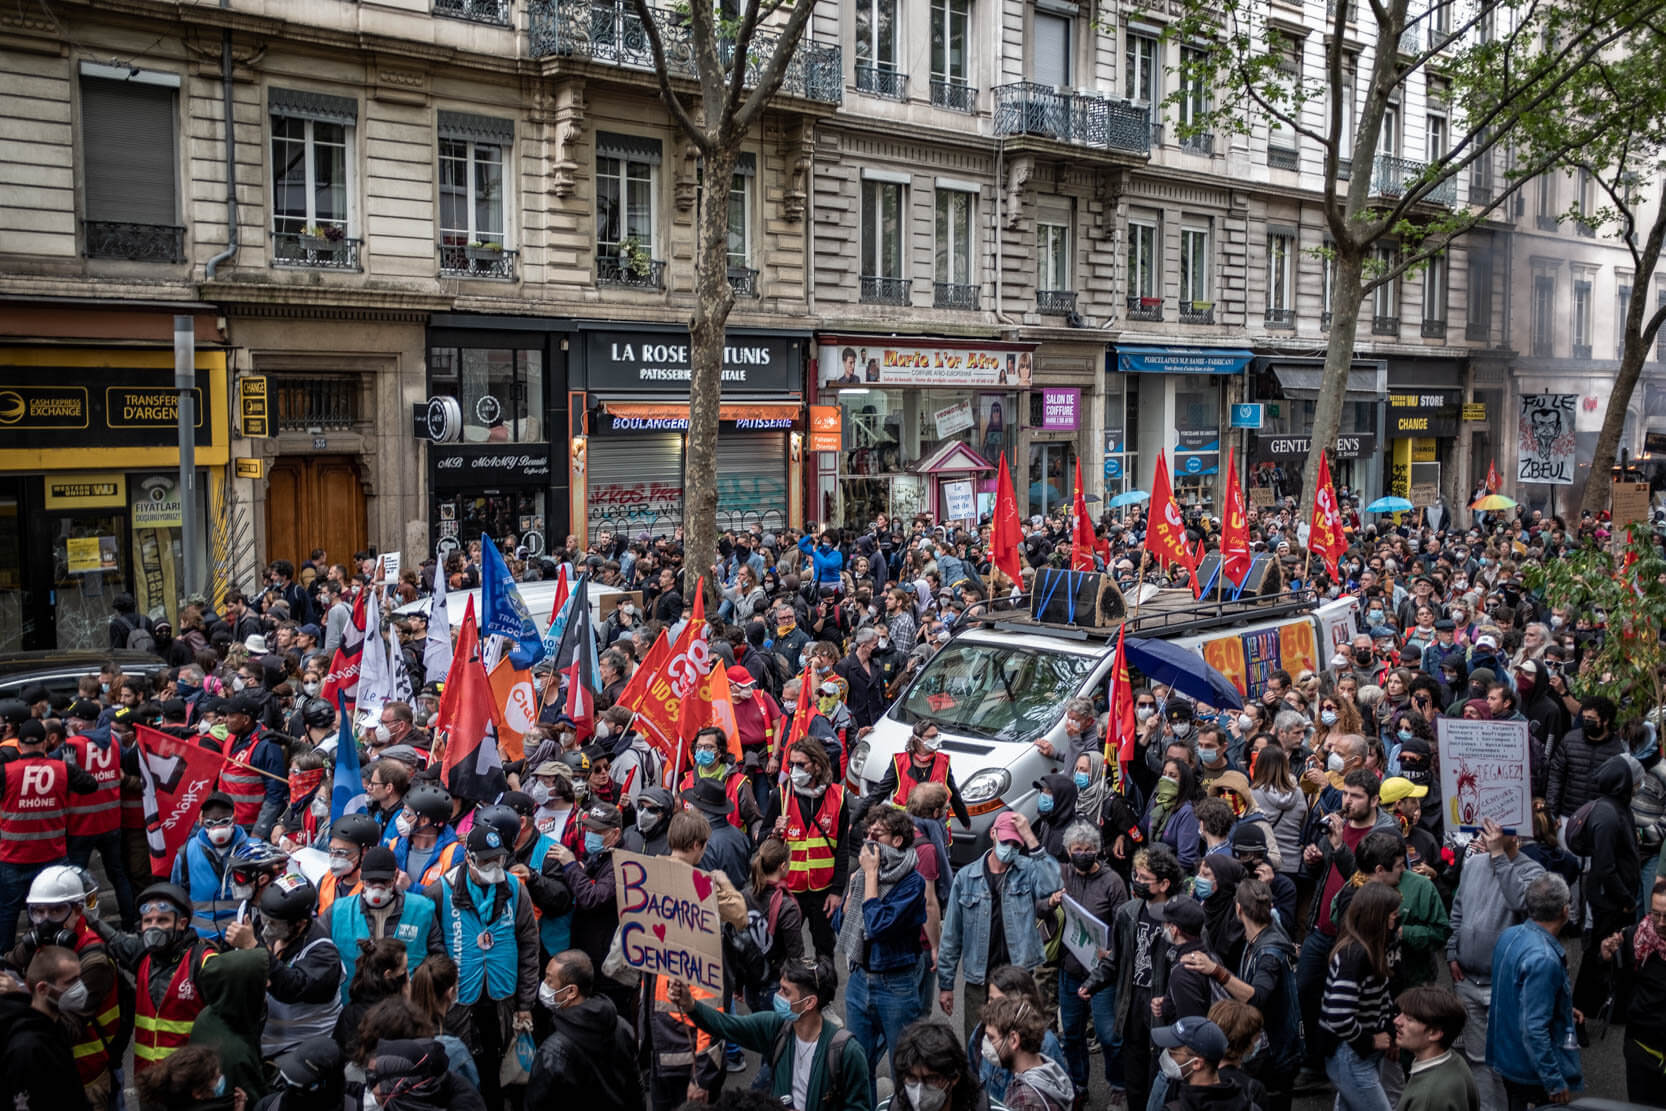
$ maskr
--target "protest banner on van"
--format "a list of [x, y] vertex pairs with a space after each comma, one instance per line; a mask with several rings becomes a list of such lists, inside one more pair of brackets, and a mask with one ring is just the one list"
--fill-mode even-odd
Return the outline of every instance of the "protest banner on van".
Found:
[[1488, 817], [1504, 829], [1525, 834], [1531, 832], [1531, 788], [1529, 772], [1529, 731], [1527, 722], [1466, 720], [1440, 717], [1437, 721], [1442, 796], [1447, 826], [1476, 831]]
[[723, 960], [721, 926], [715, 889], [710, 874], [668, 857], [652, 857], [615, 848], [612, 854], [622, 954], [626, 964], [642, 973], [667, 976], [717, 994], [723, 990]]

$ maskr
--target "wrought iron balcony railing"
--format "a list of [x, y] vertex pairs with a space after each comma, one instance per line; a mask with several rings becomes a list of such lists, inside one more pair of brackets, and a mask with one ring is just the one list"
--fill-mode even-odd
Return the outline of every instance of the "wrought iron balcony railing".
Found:
[[300, 432], [350, 429], [358, 422], [361, 379], [350, 376], [310, 376], [303, 377], [278, 376], [274, 381], [278, 430]]
[[1591, 344], [1585, 344], [1573, 343], [1571, 347], [1572, 358], [1579, 360], [1591, 360], [1593, 353], [1593, 349]]
[[889, 67], [859, 64], [855, 68], [856, 86], [859, 91], [878, 97], [900, 101], [907, 100], [908, 75]]
[[1473, 342], [1490, 342], [1492, 334], [1492, 325], [1490, 319], [1482, 320], [1466, 320], [1465, 331], [1465, 340]]
[[909, 305], [911, 298], [911, 284], [908, 279], [893, 277], [869, 276], [865, 275], [860, 278], [860, 300], [865, 303], [901, 306]]
[[979, 306], [979, 287], [975, 284], [934, 282], [934, 307], [939, 308], [966, 310], [977, 310]]
[[511, 24], [510, 0], [433, 0], [433, 14], [480, 23], [507, 26]]
[[976, 112], [978, 88], [962, 82], [950, 79], [932, 78], [931, 83], [931, 101], [934, 106], [967, 113]]
[[111, 259], [146, 262], [171, 263], [184, 261], [183, 240], [185, 229], [181, 226], [143, 224], [122, 222], [83, 220], [84, 253], [88, 258]]
[[1179, 140], [1179, 144], [1182, 150], [1192, 153], [1207, 155], [1213, 155], [1214, 137], [1212, 133], [1205, 132], [1191, 135], [1182, 135]]
[[516, 277], [517, 251], [491, 247], [441, 243], [438, 247], [440, 276], [513, 281]]
[[1300, 166], [1299, 154], [1298, 150], [1276, 147], [1269, 147], [1267, 153], [1268, 164], [1270, 168], [1284, 170], [1299, 170]]
[[[532, 57], [562, 56], [587, 59], [653, 74], [654, 62], [647, 34], [630, 0], [541, 0], [532, 8], [529, 34]], [[841, 47], [806, 37], [802, 39], [785, 71], [781, 93], [834, 105], [842, 102], [844, 82]], [[692, 34], [686, 16], [668, 8], [654, 8], [654, 16], [660, 32], [668, 70], [675, 76], [692, 79], [697, 75]], [[761, 31], [753, 36], [747, 59], [747, 82], [753, 85], [779, 40], [777, 35]], [[733, 64], [733, 41], [719, 40], [719, 56], [726, 66]]]
[[1128, 319], [1134, 321], [1161, 322], [1163, 318], [1163, 307], [1164, 299], [1160, 297], [1129, 295], [1126, 300]]
[[360, 270], [359, 258], [362, 240], [355, 238], [337, 238], [285, 232], [274, 232], [272, 238], [272, 253], [271, 262], [274, 267], [343, 270]]
[[[1415, 185], [1427, 170], [1425, 163], [1379, 153], [1374, 159], [1372, 189], [1373, 195], [1397, 199]], [[1457, 202], [1457, 181], [1455, 177], [1448, 177], [1433, 186], [1423, 197], [1424, 202], [1454, 207]]]
[[1291, 308], [1270, 308], [1265, 309], [1265, 324], [1269, 329], [1292, 330], [1296, 327], [1295, 309]]
[[1446, 340], [1448, 326], [1446, 319], [1422, 319], [1421, 324], [1421, 337], [1427, 339]]
[[1215, 323], [1214, 306], [1213, 301], [1183, 300], [1179, 302], [1178, 318], [1180, 323], [1184, 324], [1205, 325]]
[[753, 268], [730, 266], [728, 270], [728, 278], [731, 288], [736, 296], [741, 297], [754, 298], [758, 297], [758, 281], [759, 271]]
[[[657, 291], [664, 289], [665, 262], [645, 257], [622, 256], [610, 250], [606, 252], [599, 251], [596, 257], [596, 280], [598, 285]], [[733, 269], [730, 273], [733, 283]]]
[[1092, 148], [1146, 154], [1150, 147], [1150, 110], [1127, 102], [1058, 92], [1053, 87], [1029, 82], [1021, 82], [993, 88], [995, 135], [1000, 136], [1029, 135]]
[[1545, 214], [1538, 214], [1535, 218], [1535, 224], [1538, 230], [1550, 232], [1556, 232], [1559, 228], [1560, 224], [1558, 219], [1555, 215]]
[[1064, 316], [1076, 311], [1077, 295], [1076, 291], [1054, 290], [1037, 290], [1037, 312], [1043, 315], [1055, 315]]
[[1400, 318], [1396, 316], [1374, 315], [1372, 319], [1372, 335], [1398, 336], [1400, 328]]

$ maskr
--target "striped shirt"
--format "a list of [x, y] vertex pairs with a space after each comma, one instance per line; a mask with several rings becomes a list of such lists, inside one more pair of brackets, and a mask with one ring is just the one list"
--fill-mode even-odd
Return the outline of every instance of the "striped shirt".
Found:
[[1319, 1023], [1326, 1040], [1327, 1052], [1339, 1043], [1348, 1043], [1363, 1057], [1375, 1051], [1373, 1040], [1375, 1035], [1389, 1030], [1393, 1015], [1393, 1010], [1388, 984], [1372, 970], [1365, 950], [1357, 944], [1350, 944], [1331, 957], [1321, 1003]]

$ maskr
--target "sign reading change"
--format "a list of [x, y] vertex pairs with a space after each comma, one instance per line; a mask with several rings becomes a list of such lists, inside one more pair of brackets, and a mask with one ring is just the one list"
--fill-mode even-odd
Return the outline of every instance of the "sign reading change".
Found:
[[652, 857], [617, 849], [612, 852], [623, 959], [629, 966], [645, 974], [667, 976], [717, 994], [723, 991], [721, 923], [713, 880], [710, 874], [668, 857]]

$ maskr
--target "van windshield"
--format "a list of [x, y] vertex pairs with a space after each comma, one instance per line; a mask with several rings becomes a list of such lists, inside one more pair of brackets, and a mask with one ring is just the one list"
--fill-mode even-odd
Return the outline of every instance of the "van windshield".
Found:
[[952, 732], [986, 740], [1025, 741], [1041, 734], [1060, 719], [1066, 702], [1075, 695], [1096, 662], [1095, 657], [1044, 652], [1024, 647], [955, 641], [944, 647], [931, 660], [894, 711], [895, 718], [910, 725], [924, 717]]

